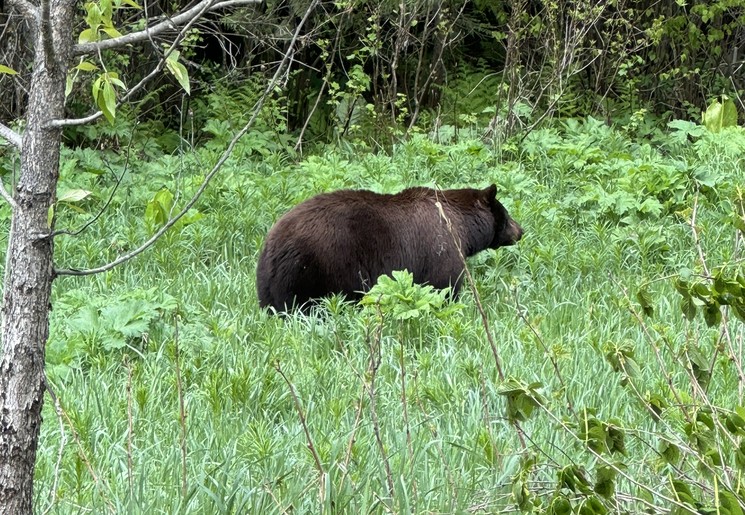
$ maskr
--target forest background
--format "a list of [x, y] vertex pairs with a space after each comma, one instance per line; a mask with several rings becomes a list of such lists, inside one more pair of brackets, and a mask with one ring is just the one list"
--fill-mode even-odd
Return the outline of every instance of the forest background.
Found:
[[[144, 44], [105, 48], [75, 58], [65, 82], [65, 118], [92, 121], [63, 125], [56, 197], [50, 209], [56, 272], [45, 357], [44, 402], [34, 473], [34, 511], [45, 513], [691, 513], [742, 514], [745, 509], [745, 383], [744, 362], [745, 276], [742, 258], [745, 134], [739, 123], [745, 110], [745, 1], [407, 1], [221, 1], [220, 10], [152, 35]], [[470, 259], [469, 286], [456, 303], [402, 273], [381, 281], [359, 306], [333, 297], [311, 316], [272, 317], [258, 309], [253, 272], [267, 229], [290, 207], [316, 193], [347, 187], [393, 192], [408, 186], [481, 187], [490, 184], [526, 233], [519, 245]], [[20, 0], [9, 0], [0, 12], [0, 122], [20, 135], [25, 130], [35, 56]], [[77, 5], [73, 30], [78, 50], [126, 35], [192, 8], [193, 3], [100, 0]], [[0, 141], [0, 175], [9, 192], [15, 191], [23, 158], [6, 131]], [[98, 266], [130, 254], [158, 234], [140, 256], [117, 267]], [[4, 249], [15, 207], [0, 207]]]

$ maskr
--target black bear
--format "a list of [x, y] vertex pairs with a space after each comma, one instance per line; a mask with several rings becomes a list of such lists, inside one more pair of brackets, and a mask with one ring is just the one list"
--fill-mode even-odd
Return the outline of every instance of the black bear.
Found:
[[469, 257], [485, 249], [511, 245], [521, 239], [523, 231], [496, 198], [496, 185], [482, 189], [437, 190], [415, 186], [396, 194], [378, 194], [370, 191], [344, 190], [318, 195], [299, 204], [279, 219], [269, 232], [257, 265], [257, 285], [260, 307], [274, 307], [278, 311], [304, 306], [310, 300], [336, 293], [358, 298], [375, 284], [379, 276], [405, 269], [412, 273], [415, 282], [441, 288], [452, 286], [454, 294], [458, 293], [464, 269], [462, 256]]

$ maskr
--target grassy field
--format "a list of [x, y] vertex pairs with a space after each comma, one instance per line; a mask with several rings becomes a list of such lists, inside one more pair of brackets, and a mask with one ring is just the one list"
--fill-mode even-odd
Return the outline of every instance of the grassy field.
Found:
[[[709, 507], [727, 500], [716, 491], [737, 491], [741, 433], [720, 430], [726, 415], [743, 404], [742, 323], [732, 316], [709, 327], [699, 312], [691, 322], [683, 316], [675, 280], [681, 276], [707, 285], [717, 266], [737, 277], [742, 243], [732, 221], [737, 218], [745, 136], [738, 128], [716, 136], [688, 123], [659, 131], [611, 129], [594, 120], [570, 121], [495, 150], [476, 140], [439, 143], [420, 135], [386, 153], [334, 148], [298, 160], [282, 152], [261, 152], [247, 143], [240, 147], [199, 203], [192, 223], [177, 227], [142, 256], [108, 273], [56, 280], [47, 371], [62, 410], [47, 396], [36, 474], [36, 509], [53, 513], [506, 513], [666, 513], [687, 503], [679, 481], [689, 485], [691, 498]], [[255, 290], [255, 262], [268, 229], [283, 212], [312, 194], [347, 187], [393, 192], [411, 185], [483, 187], [495, 182], [499, 198], [526, 232], [518, 246], [482, 253], [469, 261], [474, 290], [465, 288], [456, 305], [417, 311], [406, 319], [332, 298], [313, 316], [272, 317], [259, 310]], [[79, 237], [59, 237], [56, 251], [58, 267], [87, 269], [138, 246], [160, 222], [146, 206], [164, 185], [180, 204], [193, 191], [216, 156], [207, 146], [183, 157], [135, 158], [107, 212]], [[96, 190], [98, 197], [58, 209], [60, 227], [77, 227], [105, 203], [113, 183], [94, 172], [95, 155], [68, 151], [63, 186]], [[120, 172], [124, 162], [110, 158], [109, 167]]]

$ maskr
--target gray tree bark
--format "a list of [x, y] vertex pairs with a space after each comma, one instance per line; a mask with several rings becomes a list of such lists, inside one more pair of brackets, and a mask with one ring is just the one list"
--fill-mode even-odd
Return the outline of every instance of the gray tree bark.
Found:
[[34, 467], [43, 406], [45, 348], [49, 326], [50, 293], [54, 277], [53, 260], [53, 242], [48, 221], [49, 208], [54, 202], [59, 170], [61, 129], [49, 126], [50, 121], [64, 117], [66, 75], [72, 55], [72, 22], [74, 2], [70, 0], [43, 0], [38, 8], [20, 0], [10, 0], [10, 6], [24, 13], [34, 23], [34, 63], [26, 116], [26, 128], [22, 139], [20, 176], [14, 194], [15, 199], [7, 250], [2, 312], [2, 354], [0, 358], [0, 476], [0, 514], [32, 514]]

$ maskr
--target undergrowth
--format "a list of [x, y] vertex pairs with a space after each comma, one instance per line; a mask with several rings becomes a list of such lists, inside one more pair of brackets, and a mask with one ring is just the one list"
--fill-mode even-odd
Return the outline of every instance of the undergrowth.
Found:
[[[60, 278], [55, 285], [46, 374], [57, 399], [46, 399], [36, 475], [36, 504], [42, 512], [183, 513], [742, 513], [745, 427], [743, 356], [742, 195], [744, 132], [734, 127], [715, 133], [699, 125], [682, 123], [644, 134], [589, 119], [565, 121], [494, 150], [475, 139], [441, 143], [417, 133], [385, 154], [335, 146], [300, 159], [274, 137], [246, 139], [187, 219], [142, 256], [114, 270], [87, 278]], [[526, 232], [518, 246], [482, 253], [468, 261], [473, 284], [454, 302], [412, 283], [404, 273], [382, 281], [361, 307], [334, 296], [309, 316], [272, 317], [258, 308], [254, 277], [257, 254], [272, 223], [290, 207], [316, 193], [347, 187], [391, 192], [413, 185], [482, 187], [495, 182], [499, 198]], [[216, 156], [210, 142], [184, 154], [163, 155], [134, 143], [115, 152], [65, 151], [61, 190], [75, 192], [56, 205], [57, 229], [85, 228], [79, 236], [59, 235], [56, 246], [57, 267], [93, 268], [139, 245], [194, 191]], [[208, 130], [216, 143], [231, 127], [215, 121]]]

